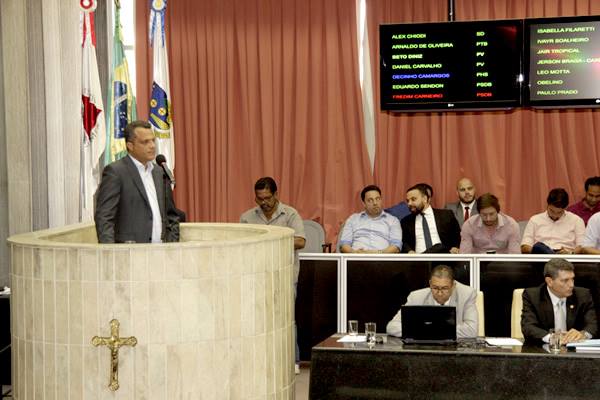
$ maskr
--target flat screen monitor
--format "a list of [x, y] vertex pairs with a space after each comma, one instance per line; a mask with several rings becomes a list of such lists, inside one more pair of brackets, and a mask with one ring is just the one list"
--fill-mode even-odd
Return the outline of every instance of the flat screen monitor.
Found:
[[495, 21], [479, 21], [380, 25], [380, 59], [381, 109], [393, 111], [419, 111], [485, 109], [504, 109], [521, 106], [523, 26], [523, 20], [499, 20]]
[[568, 17], [525, 20], [525, 49], [529, 49], [529, 56], [525, 66], [526, 74], [525, 104], [534, 107], [591, 107], [600, 106], [600, 16], [586, 16], [584, 17]]

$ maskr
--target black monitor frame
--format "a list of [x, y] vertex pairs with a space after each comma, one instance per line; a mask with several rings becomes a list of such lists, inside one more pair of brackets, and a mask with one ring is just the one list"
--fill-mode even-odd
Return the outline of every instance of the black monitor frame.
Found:
[[[380, 105], [382, 111], [403, 112], [454, 111], [504, 110], [522, 106], [523, 56], [523, 19], [508, 19], [506, 20], [489, 20], [400, 24], [382, 24], [379, 29], [380, 75]], [[505, 96], [501, 99], [488, 100], [483, 99], [476, 99], [473, 95], [455, 96], [442, 101], [426, 100], [415, 102], [392, 101], [390, 92], [392, 83], [391, 56], [387, 50], [390, 46], [390, 37], [389, 30], [395, 27], [409, 33], [425, 29], [431, 32], [440, 31], [449, 32], [450, 27], [460, 27], [465, 31], [470, 30], [474, 32], [487, 28], [499, 29], [503, 26], [516, 30], [513, 47], [513, 58], [511, 77], [503, 77], [500, 82], [512, 81], [514, 87], [510, 96]], [[464, 71], [463, 57], [457, 56], [454, 71], [458, 68]], [[469, 82], [463, 83], [467, 85], [477, 80], [474, 75]], [[491, 55], [497, 61], [496, 53]], [[455, 93], [457, 84], [453, 82]]]
[[[523, 59], [525, 60], [524, 71], [525, 80], [524, 91], [524, 105], [534, 108], [593, 108], [600, 107], [600, 73], [598, 73], [597, 79], [599, 86], [598, 97], [585, 97], [573, 99], [562, 98], [549, 100], [531, 99], [531, 80], [537, 78], [531, 76], [530, 68], [532, 59], [531, 54], [533, 48], [531, 41], [531, 27], [534, 25], [549, 25], [596, 22], [600, 28], [600, 16], [578, 16], [574, 17], [562, 17], [525, 19], [524, 30], [524, 51], [525, 51]], [[600, 40], [598, 43], [598, 57], [600, 57]]]

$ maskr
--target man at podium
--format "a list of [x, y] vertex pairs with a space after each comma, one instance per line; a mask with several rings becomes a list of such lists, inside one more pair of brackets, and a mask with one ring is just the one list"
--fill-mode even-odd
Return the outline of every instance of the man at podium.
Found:
[[123, 243], [127, 242], [146, 243], [175, 242], [179, 240], [179, 216], [174, 205], [170, 183], [163, 178], [163, 170], [152, 163], [156, 155], [155, 136], [148, 121], [133, 121], [125, 127], [124, 134], [128, 155], [104, 168], [102, 179], [97, 191], [95, 216], [96, 230], [99, 243]]

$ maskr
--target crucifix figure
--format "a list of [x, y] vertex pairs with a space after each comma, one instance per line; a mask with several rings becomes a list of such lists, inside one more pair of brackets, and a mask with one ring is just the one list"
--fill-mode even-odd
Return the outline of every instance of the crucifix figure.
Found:
[[137, 339], [135, 337], [119, 338], [119, 328], [120, 324], [118, 320], [114, 319], [110, 321], [111, 333], [111, 337], [105, 337], [93, 336], [91, 343], [96, 347], [101, 345], [106, 346], [111, 350], [111, 375], [109, 387], [110, 391], [115, 391], [119, 389], [118, 374], [118, 358], [119, 348], [125, 345], [134, 347], [137, 343]]

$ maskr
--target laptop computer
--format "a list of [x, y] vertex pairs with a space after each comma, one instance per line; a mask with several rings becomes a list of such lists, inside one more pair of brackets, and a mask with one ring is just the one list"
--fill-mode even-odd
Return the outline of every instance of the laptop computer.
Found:
[[456, 343], [456, 307], [450, 306], [416, 306], [401, 306], [402, 334], [403, 342], [407, 344], [452, 344]]

